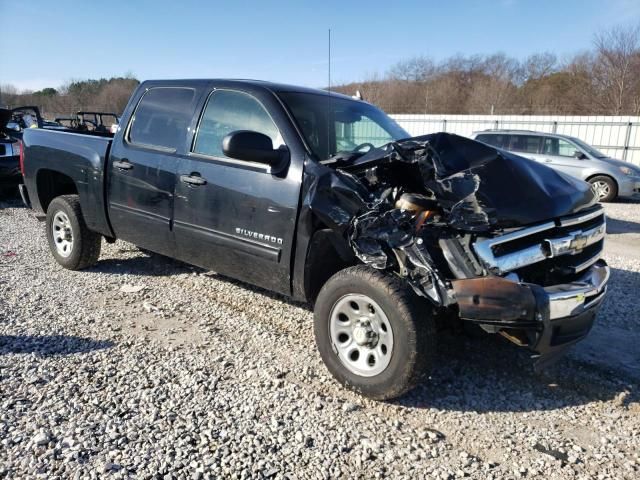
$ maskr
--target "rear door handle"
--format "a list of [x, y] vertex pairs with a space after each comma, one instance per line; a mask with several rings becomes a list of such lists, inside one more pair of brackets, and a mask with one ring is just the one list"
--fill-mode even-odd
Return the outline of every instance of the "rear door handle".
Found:
[[188, 175], [182, 175], [180, 176], [180, 180], [184, 183], [189, 184], [187, 185], [198, 186], [204, 185], [207, 183], [205, 179], [198, 173], [194, 172]]
[[129, 170], [133, 169], [133, 165], [126, 159], [122, 159], [121, 161], [114, 161], [113, 163], [114, 167], [115, 167], [121, 170]]
[[546, 164], [547, 163], [553, 163], [553, 160], [552, 159], [548, 159], [548, 158], [544, 160]]

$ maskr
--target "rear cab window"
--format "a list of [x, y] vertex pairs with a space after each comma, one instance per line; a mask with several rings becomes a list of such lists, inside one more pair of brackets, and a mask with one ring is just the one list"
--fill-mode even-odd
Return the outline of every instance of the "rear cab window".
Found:
[[235, 131], [242, 130], [249, 130], [264, 134], [271, 138], [274, 149], [285, 144], [276, 125], [263, 105], [252, 95], [240, 91], [220, 89], [212, 92], [208, 99], [199, 123], [192, 150], [193, 153], [213, 157], [227, 159], [222, 150], [222, 143], [225, 136]]
[[185, 141], [188, 127], [193, 117], [194, 103], [196, 99], [196, 92], [193, 88], [177, 87], [153, 87], [144, 93], [138, 104], [130, 122], [128, 130], [127, 141], [131, 144], [138, 146], [174, 151]]

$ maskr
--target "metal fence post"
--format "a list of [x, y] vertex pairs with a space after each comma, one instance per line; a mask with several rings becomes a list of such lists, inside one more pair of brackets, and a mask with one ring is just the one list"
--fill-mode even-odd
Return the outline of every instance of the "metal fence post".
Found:
[[628, 122], [625, 137], [624, 148], [622, 156], [622, 161], [626, 161], [628, 152], [631, 135], [631, 131], [633, 124], [633, 122]]
[[552, 128], [552, 133], [557, 133], [557, 129], [558, 123], [557, 121], [553, 121]]
[[446, 132], [447, 120], [445, 119], [443, 119], [443, 130], [441, 131]]

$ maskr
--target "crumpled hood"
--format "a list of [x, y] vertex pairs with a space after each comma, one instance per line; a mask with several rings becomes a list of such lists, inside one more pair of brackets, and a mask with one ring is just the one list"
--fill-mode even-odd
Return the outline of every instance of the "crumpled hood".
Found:
[[400, 141], [372, 151], [361, 157], [345, 169], [350, 170], [365, 168], [381, 162], [410, 164], [414, 169], [414, 174], [421, 177], [423, 186], [433, 194], [447, 215], [449, 225], [460, 230], [481, 231], [497, 227], [508, 228], [528, 225], [573, 213], [593, 205], [597, 200], [588, 183], [564, 174], [531, 160], [493, 148], [483, 143], [448, 133], [437, 133]]

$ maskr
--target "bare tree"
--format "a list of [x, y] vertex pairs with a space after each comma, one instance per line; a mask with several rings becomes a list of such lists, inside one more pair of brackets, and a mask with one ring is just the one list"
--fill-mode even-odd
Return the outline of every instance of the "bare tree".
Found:
[[409, 81], [424, 81], [431, 77], [436, 71], [436, 66], [431, 58], [424, 56], [418, 56], [397, 63], [390, 68], [388, 74], [391, 79]]
[[626, 28], [615, 27], [597, 34], [594, 41], [595, 55], [591, 74], [601, 105], [612, 114], [620, 115], [626, 110], [626, 105], [636, 105], [640, 104], [640, 26]]
[[557, 71], [557, 66], [558, 60], [555, 54], [548, 52], [540, 53], [533, 54], [526, 58], [522, 65], [523, 75], [525, 81], [536, 80], [546, 77]]

